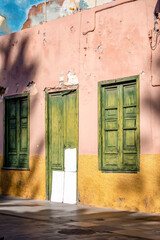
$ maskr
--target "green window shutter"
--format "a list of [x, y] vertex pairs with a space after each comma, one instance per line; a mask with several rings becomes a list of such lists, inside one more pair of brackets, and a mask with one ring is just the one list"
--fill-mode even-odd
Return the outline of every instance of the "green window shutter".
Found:
[[118, 122], [118, 90], [117, 86], [112, 88], [103, 88], [102, 91], [102, 153], [103, 151], [102, 160], [102, 169], [107, 170], [115, 170], [119, 169], [119, 152], [118, 139], [119, 135]]
[[17, 144], [18, 138], [17, 140], [18, 130], [17, 126], [18, 106], [17, 101], [13, 100], [10, 100], [6, 102], [6, 140], [6, 150], [5, 154], [6, 158], [5, 165], [7, 167], [17, 167], [18, 165], [18, 151]]
[[29, 166], [28, 158], [29, 158], [28, 154], [29, 150], [28, 141], [28, 106], [28, 100], [27, 98], [23, 98], [19, 100], [19, 145], [18, 143], [19, 149], [19, 167], [22, 168], [28, 168]]
[[138, 85], [137, 80], [133, 78], [131, 82], [129, 81], [120, 81], [116, 83], [107, 85], [99, 85], [100, 101], [99, 108], [100, 106], [99, 117], [100, 130], [99, 133], [99, 143], [100, 169], [104, 171], [128, 171], [133, 172], [139, 170], [139, 150], [140, 146], [139, 141], [139, 106]]
[[132, 84], [126, 85], [123, 86], [123, 169], [129, 171], [136, 170], [138, 166], [137, 165], [137, 116], [137, 98], [136, 83]]
[[4, 166], [10, 168], [29, 168], [29, 137], [28, 120], [29, 122], [28, 114], [29, 110], [28, 101], [28, 97], [18, 97], [14, 98], [10, 98], [5, 100], [5, 157]]

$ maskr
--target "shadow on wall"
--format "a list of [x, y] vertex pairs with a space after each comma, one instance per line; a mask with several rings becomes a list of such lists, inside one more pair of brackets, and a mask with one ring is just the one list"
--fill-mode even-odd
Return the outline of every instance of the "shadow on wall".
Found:
[[26, 56], [26, 52], [28, 49], [29, 39], [27, 36], [22, 38], [20, 41], [18, 37], [16, 37], [16, 33], [14, 33], [10, 35], [10, 37], [6, 40], [6, 44], [4, 42], [0, 44], [0, 53], [2, 57], [2, 64], [1, 69], [2, 69], [0, 74], [1, 76], [0, 81], [1, 79], [1, 84], [6, 86], [9, 87], [9, 92], [22, 92], [29, 82], [30, 82], [34, 79], [36, 72], [38, 68], [38, 62], [36, 58], [31, 62], [27, 62]]
[[[148, 92], [142, 100], [141, 98], [142, 108], [142, 112], [145, 111], [145, 121], [149, 121], [148, 128], [143, 128], [143, 130], [140, 129], [142, 138], [141, 139], [141, 143], [143, 146], [144, 151], [151, 151], [151, 154], [142, 154], [140, 158], [140, 171], [136, 174], [129, 174], [128, 179], [120, 180], [117, 186], [117, 189], [121, 189], [122, 197], [126, 195], [128, 199], [133, 197], [136, 199], [141, 199], [134, 203], [132, 202], [133, 206], [126, 206], [131, 210], [133, 209], [137, 211], [141, 211], [154, 212], [159, 212], [160, 210], [159, 206], [160, 190], [160, 137], [159, 139], [160, 133], [160, 90], [160, 86], [154, 87], [150, 84], [148, 87]], [[125, 198], [122, 204], [120, 202], [120, 207], [123, 209], [126, 205]], [[160, 68], [160, 63], [157, 61], [157, 67]], [[137, 204], [136, 208], [135, 209], [134, 204]]]
[[[1, 64], [0, 79], [0, 85], [8, 89], [8, 95], [20, 94], [24, 93], [29, 82], [35, 81], [35, 76], [38, 70], [39, 64], [38, 59], [34, 54], [32, 60], [27, 59], [30, 44], [30, 40], [28, 36], [22, 37], [15, 33], [9, 36], [9, 38], [3, 39], [0, 44], [0, 54], [2, 62]], [[39, 156], [43, 150], [45, 142], [44, 137], [36, 143], [39, 147], [35, 158], [30, 157], [30, 171], [10, 170], [4, 170], [0, 169], [0, 180], [1, 194], [6, 195], [12, 196], [16, 196], [28, 198], [41, 198], [42, 187], [42, 183], [40, 180], [45, 173], [45, 169], [44, 160]], [[35, 109], [39, 103], [37, 100], [37, 94], [36, 96], [32, 96], [31, 107]], [[32, 111], [32, 115], [35, 113]], [[45, 183], [43, 183], [44, 188]]]
[[[160, 153], [160, 146], [158, 146], [158, 142], [158, 140], [160, 145], [160, 137], [157, 136], [159, 136], [160, 128], [160, 81], [154, 87], [154, 80], [157, 79], [159, 80], [160, 78], [160, 61], [159, 56], [153, 59], [152, 67], [153, 65], [155, 66], [153, 74], [150, 78], [151, 79], [148, 88], [147, 93], [145, 93], [145, 97], [141, 100], [142, 102], [143, 109], [145, 109], [146, 119], [147, 117], [150, 121], [151, 127], [150, 132], [151, 134], [150, 135], [146, 135], [145, 132], [143, 134], [142, 141], [145, 149], [156, 149], [156, 152]], [[160, 48], [160, 46], [157, 50], [156, 48], [157, 53], [159, 52]], [[146, 134], [149, 130], [150, 129], [146, 129]], [[158, 129], [156, 129], [158, 125], [159, 127]]]
[[43, 164], [42, 166], [42, 159], [38, 158], [30, 159], [30, 170], [26, 171], [14, 170], [1, 170], [1, 182], [2, 192], [1, 190], [2, 195], [6, 196], [12, 196], [25, 198], [34, 199], [45, 199], [44, 190], [45, 185], [44, 187], [45, 182], [42, 181], [42, 177], [43, 179], [45, 165]]

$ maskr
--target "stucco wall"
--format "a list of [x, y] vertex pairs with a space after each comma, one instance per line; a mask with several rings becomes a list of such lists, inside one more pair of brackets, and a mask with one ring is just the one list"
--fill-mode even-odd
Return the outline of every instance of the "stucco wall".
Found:
[[111, 0], [94, 0], [96, 1], [90, 0], [47, 0], [45, 5], [45, 0], [29, 0], [31, 1], [26, 0], [20, 1], [22, 0], [5, 1], [1, 1], [0, 10], [0, 36], [4, 35], [21, 30], [22, 29], [28, 28], [42, 24], [47, 21], [47, 22], [64, 16], [74, 14], [79, 11], [80, 11], [100, 5], [113, 1]]
[[[18, 170], [19, 171], [11, 170], [1, 170], [0, 173], [0, 194], [4, 195], [13, 196], [31, 199], [46, 199], [45, 186], [45, 158], [44, 156], [34, 155], [36, 156], [31, 156], [29, 160], [30, 170], [26, 171], [22, 171]], [[2, 160], [0, 157], [1, 163], [1, 168], [2, 166]]]
[[79, 177], [78, 182], [79, 196], [83, 204], [109, 208], [124, 209], [130, 211], [138, 211], [154, 213], [160, 213], [160, 200], [159, 196], [160, 184], [159, 182], [160, 174], [158, 170], [160, 166], [160, 154], [140, 154], [140, 170], [137, 174], [121, 173], [116, 174], [108, 173], [102, 173], [101, 171], [97, 171], [98, 167], [98, 159], [97, 155], [81, 155], [79, 158]]
[[[39, 26], [0, 38], [0, 85], [8, 87], [8, 91], [7, 95], [19, 94], [25, 92], [28, 82], [34, 81], [36, 84], [36, 90], [30, 97], [30, 156], [37, 155], [43, 158], [41, 164], [36, 168], [35, 173], [34, 181], [41, 186], [41, 192], [33, 197], [44, 198], [45, 190], [44, 177], [41, 181], [41, 174], [45, 176], [44, 158], [45, 152], [45, 98], [44, 89], [47, 87], [53, 87], [58, 86], [60, 78], [67, 82], [67, 75], [69, 71], [79, 79], [79, 150], [78, 173], [78, 189], [80, 200], [84, 204], [150, 212], [159, 212], [159, 178], [160, 172], [159, 168], [160, 156], [160, 106], [159, 67], [159, 56], [155, 54], [159, 50], [159, 46], [152, 55], [152, 72], [151, 69], [151, 51], [149, 43], [148, 34], [149, 30], [153, 28], [153, 13], [156, 0], [152, 1], [138, 0], [133, 2], [116, 0], [117, 1], [67, 17], [55, 20]], [[111, 79], [127, 77], [139, 74], [140, 81], [140, 170], [137, 174], [101, 173], [98, 169], [98, 92], [97, 88], [98, 82]], [[27, 177], [23, 177], [24, 188], [20, 188], [22, 192], [21, 196], [32, 196], [32, 190], [29, 184], [27, 188], [30, 193], [25, 193]], [[3, 122], [3, 104], [0, 102], [0, 129], [3, 133], [2, 120]], [[3, 182], [4, 177], [10, 179], [14, 172], [2, 170]], [[12, 183], [10, 189], [6, 194], [18, 195]], [[14, 174], [17, 176], [28, 176], [32, 175], [32, 171], [27, 173], [23, 172]], [[0, 155], [3, 155], [3, 139], [1, 135], [0, 142]], [[31, 157], [32, 166], [36, 165], [37, 157]], [[153, 85], [155, 79], [158, 86]], [[19, 181], [15, 178], [15, 182]]]

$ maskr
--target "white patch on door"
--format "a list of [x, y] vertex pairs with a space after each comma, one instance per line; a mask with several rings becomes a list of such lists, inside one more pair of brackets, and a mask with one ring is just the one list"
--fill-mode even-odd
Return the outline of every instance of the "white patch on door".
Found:
[[76, 148], [72, 149], [65, 149], [65, 172], [76, 172], [77, 170], [77, 162], [76, 158], [77, 160], [76, 154], [77, 156], [76, 150], [77, 152]]
[[61, 203], [63, 202], [64, 188], [64, 171], [52, 171], [52, 186], [51, 201], [56, 202], [61, 202]]
[[73, 204], [76, 204], [77, 200], [77, 149], [75, 148], [73, 149], [65, 149], [65, 157], [64, 161], [65, 171], [53, 171], [52, 174], [52, 188], [51, 201], [56, 202], [61, 202]]
[[64, 180], [65, 178], [64, 185], [64, 203], [75, 204], [76, 204], [77, 200], [77, 173], [75, 172], [65, 172], [65, 176]]

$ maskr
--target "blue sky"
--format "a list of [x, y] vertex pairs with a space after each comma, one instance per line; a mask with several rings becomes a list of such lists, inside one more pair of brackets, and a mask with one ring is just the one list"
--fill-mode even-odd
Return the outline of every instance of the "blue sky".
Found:
[[19, 31], [22, 27], [27, 18], [28, 11], [31, 7], [32, 5], [36, 5], [39, 3], [44, 2], [44, 0], [1, 0], [0, 5], [0, 15], [4, 16], [6, 17], [7, 23], [13, 33], [14, 32]]

